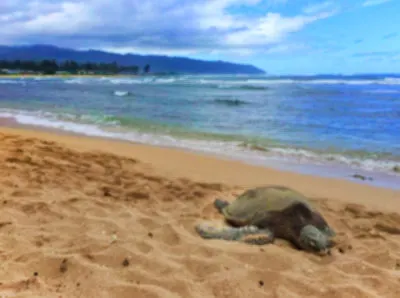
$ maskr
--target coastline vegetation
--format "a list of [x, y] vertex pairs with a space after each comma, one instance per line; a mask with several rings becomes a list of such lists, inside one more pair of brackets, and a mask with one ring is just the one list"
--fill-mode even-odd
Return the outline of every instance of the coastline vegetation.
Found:
[[[62, 62], [58, 62], [55, 60], [46, 60], [0, 60], [0, 75], [106, 75], [131, 74], [135, 75], [140, 73], [140, 67], [135, 65], [131, 66], [123, 66], [119, 65], [115, 62], [109, 63], [97, 63], [89, 62], [81, 63], [71, 60], [67, 60]], [[146, 74], [150, 72], [150, 65], [146, 64], [141, 71]]]

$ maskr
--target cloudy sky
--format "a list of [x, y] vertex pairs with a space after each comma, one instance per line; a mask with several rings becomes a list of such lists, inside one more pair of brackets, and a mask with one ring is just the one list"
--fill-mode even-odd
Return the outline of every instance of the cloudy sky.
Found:
[[316, 0], [50, 0], [0, 0], [0, 44], [6, 45], [27, 44], [50, 44], [78, 49], [101, 49], [121, 53], [161, 54], [213, 60], [221, 59], [236, 62], [253, 64], [275, 74], [291, 73], [295, 74], [328, 73], [387, 72], [400, 72], [400, 0], [335, 0], [330, 1]]

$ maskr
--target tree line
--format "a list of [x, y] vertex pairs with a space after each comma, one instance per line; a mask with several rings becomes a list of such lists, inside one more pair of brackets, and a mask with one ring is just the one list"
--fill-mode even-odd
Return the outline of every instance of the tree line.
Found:
[[[59, 63], [55, 60], [43, 60], [39, 61], [33, 60], [15, 60], [11, 61], [7, 60], [0, 60], [0, 73], [2, 69], [15, 70], [38, 72], [45, 74], [55, 74], [58, 72], [67, 72], [73, 74], [81, 73], [81, 72], [101, 74], [114, 74], [124, 72], [137, 74], [141, 69], [137, 66], [123, 66], [119, 65], [115, 62], [109, 63], [97, 63], [89, 62], [81, 63], [71, 60], [67, 60]], [[148, 73], [150, 70], [150, 65], [147, 64], [143, 69], [143, 72]]]

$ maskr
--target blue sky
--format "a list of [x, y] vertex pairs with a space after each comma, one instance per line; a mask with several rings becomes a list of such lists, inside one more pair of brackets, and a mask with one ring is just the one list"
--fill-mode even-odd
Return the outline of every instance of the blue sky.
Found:
[[2, 0], [0, 4], [0, 25], [2, 29], [0, 44], [49, 44], [80, 49], [99, 49], [121, 53], [159, 54], [190, 57], [211, 60], [222, 60], [254, 64], [272, 74], [359, 73], [400, 72], [400, 0], [350, 0], [324, 1], [300, 0], [105, 0]]

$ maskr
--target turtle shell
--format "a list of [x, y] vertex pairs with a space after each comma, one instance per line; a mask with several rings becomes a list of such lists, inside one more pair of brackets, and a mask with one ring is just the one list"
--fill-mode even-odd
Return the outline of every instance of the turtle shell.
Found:
[[300, 203], [311, 211], [313, 211], [313, 207], [308, 201], [306, 197], [300, 193], [292, 189], [281, 186], [268, 186], [266, 187], [262, 187], [250, 189], [238, 196], [235, 201], [234, 201], [222, 210], [222, 212], [228, 222], [236, 226], [250, 225], [263, 220], [268, 220], [268, 217], [272, 214], [276, 215], [284, 211], [295, 204]]

